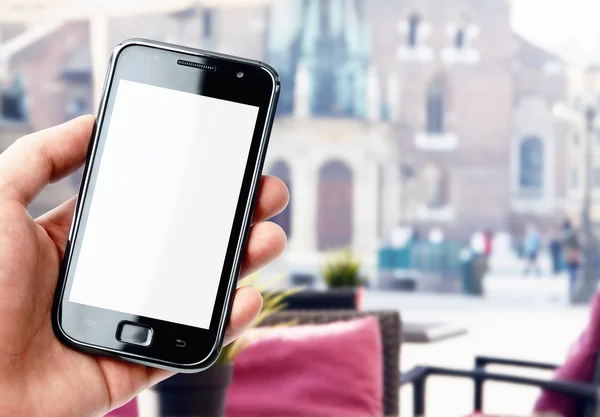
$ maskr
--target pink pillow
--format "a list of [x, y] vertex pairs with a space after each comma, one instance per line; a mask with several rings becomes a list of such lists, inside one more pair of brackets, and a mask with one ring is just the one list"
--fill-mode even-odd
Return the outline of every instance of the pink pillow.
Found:
[[226, 417], [332, 417], [357, 417], [382, 416], [383, 380], [382, 345], [378, 319], [373, 316], [347, 321], [342, 321], [329, 324], [299, 326], [252, 330], [247, 336], [258, 339], [235, 360], [233, 382], [227, 394]]
[[[565, 364], [555, 371], [554, 379], [558, 380], [585, 383], [592, 382], [593, 375], [598, 355], [600, 351], [600, 295], [596, 294], [592, 304], [589, 323], [587, 328], [573, 345], [570, 350]], [[553, 412], [565, 417], [581, 417], [583, 402], [580, 398], [549, 391], [543, 391], [535, 406], [535, 411], [542, 413]]]

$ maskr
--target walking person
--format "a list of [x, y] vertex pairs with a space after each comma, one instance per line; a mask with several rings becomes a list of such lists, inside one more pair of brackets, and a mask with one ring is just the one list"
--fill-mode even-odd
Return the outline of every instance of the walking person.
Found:
[[483, 254], [484, 254], [486, 258], [490, 258], [493, 252], [493, 241], [494, 237], [493, 232], [489, 229], [487, 229], [483, 231], [484, 243], [484, 247]]
[[562, 228], [561, 228], [560, 232], [555, 232], [550, 242], [549, 247], [552, 263], [552, 271], [554, 275], [559, 275], [563, 268], [563, 261]]
[[540, 275], [541, 273], [538, 263], [538, 259], [541, 248], [541, 235], [534, 225], [528, 225], [526, 234], [524, 240], [524, 247], [525, 267], [523, 275], [528, 275], [533, 271], [536, 275]]
[[577, 280], [579, 269], [583, 258], [581, 248], [581, 244], [578, 232], [569, 220], [566, 220], [563, 225], [563, 233], [562, 244], [564, 252], [564, 256], [568, 271], [569, 285], [569, 290], [571, 296], [573, 294]]

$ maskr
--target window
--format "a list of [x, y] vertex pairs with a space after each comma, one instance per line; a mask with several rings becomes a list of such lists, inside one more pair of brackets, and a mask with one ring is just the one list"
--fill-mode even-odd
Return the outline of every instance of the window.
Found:
[[323, 0], [319, 3], [321, 3], [320, 24], [320, 28], [323, 34], [330, 35], [330, 13], [331, 5], [330, 0]]
[[463, 16], [459, 19], [454, 36], [454, 45], [455, 49], [459, 50], [463, 50], [467, 47], [468, 35], [467, 35], [470, 24], [470, 20], [467, 16]]
[[414, 48], [418, 47], [419, 37], [419, 32], [421, 21], [418, 15], [414, 15], [409, 18], [408, 25], [408, 43], [409, 47]]
[[569, 181], [570, 179], [570, 187], [573, 189], [577, 189], [579, 186], [579, 172], [578, 168], [574, 167], [572, 167], [570, 172], [570, 176]]
[[593, 171], [593, 184], [594, 188], [600, 188], [600, 167], [595, 167]]
[[521, 142], [520, 149], [520, 187], [530, 189], [541, 190], [543, 186], [543, 170], [544, 154], [543, 143], [541, 139], [535, 136], [527, 137]]
[[24, 107], [24, 97], [16, 95], [8, 94], [1, 94], [1, 117], [2, 117], [8, 120], [19, 121], [24, 121], [28, 118]]
[[88, 113], [89, 111], [88, 101], [82, 97], [77, 97], [79, 98], [74, 98], [70, 100], [67, 104], [65, 109], [66, 117], [68, 120], [82, 115]]
[[331, 160], [324, 164], [319, 171], [319, 182], [317, 198], [317, 240], [319, 249], [323, 250], [347, 247], [352, 244], [354, 211], [353, 205], [354, 199], [354, 182], [353, 173], [349, 165], [340, 160]]
[[[291, 171], [289, 165], [285, 161], [279, 160], [272, 167], [270, 174], [279, 178], [287, 186], [290, 196], [292, 192]], [[281, 227], [289, 238], [292, 232], [292, 208], [289, 204], [284, 211], [274, 217], [272, 221]]]
[[10, 86], [0, 90], [0, 117], [10, 120], [19, 121], [24, 121], [28, 119], [28, 105], [27, 107], [28, 96], [26, 90], [24, 77], [18, 75]]
[[439, 76], [430, 84], [427, 95], [426, 110], [426, 131], [430, 134], [440, 134], [445, 132], [445, 106], [446, 105], [445, 88], [443, 81]]
[[456, 33], [455, 38], [455, 47], [457, 50], [461, 50], [465, 47], [465, 43], [466, 31], [464, 27], [459, 27]]
[[424, 194], [424, 203], [427, 208], [431, 210], [440, 209], [444, 208], [448, 202], [448, 181], [447, 176], [442, 168], [437, 165], [432, 163], [427, 163], [423, 169], [422, 174], [422, 183]]
[[213, 24], [214, 14], [212, 9], [204, 9], [203, 14], [203, 36], [205, 40], [208, 40], [212, 38], [213, 34]]

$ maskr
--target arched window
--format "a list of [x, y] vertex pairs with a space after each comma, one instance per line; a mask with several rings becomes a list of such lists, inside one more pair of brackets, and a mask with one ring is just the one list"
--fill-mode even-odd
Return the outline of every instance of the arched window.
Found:
[[540, 190], [543, 186], [544, 154], [543, 141], [538, 137], [534, 136], [530, 136], [521, 141], [519, 156], [520, 166], [520, 173], [519, 182], [521, 187], [534, 190]]
[[[292, 189], [292, 184], [291, 171], [288, 164], [284, 161], [280, 160], [275, 162], [270, 171], [270, 174], [277, 177], [284, 182], [288, 189], [290, 194], [290, 199], [291, 201]], [[288, 204], [287, 208], [281, 213], [274, 217], [272, 221], [281, 227], [289, 238], [292, 232], [292, 209], [291, 204]]]
[[439, 209], [445, 207], [448, 203], [448, 178], [443, 168], [436, 164], [432, 163], [427, 163], [422, 170], [422, 183], [424, 195], [424, 202], [427, 208], [432, 209]]
[[319, 181], [317, 214], [318, 218], [317, 227], [318, 249], [323, 250], [347, 247], [352, 244], [353, 208], [353, 174], [350, 167], [344, 162], [339, 160], [332, 160], [325, 163], [319, 171]]
[[572, 167], [570, 171], [570, 187], [573, 189], [577, 189], [579, 186], [579, 169], [576, 167]]
[[419, 38], [419, 33], [421, 22], [420, 16], [413, 14], [408, 21], [408, 37], [407, 42], [410, 48], [414, 48], [418, 46]]
[[593, 187], [597, 189], [600, 188], [600, 169], [599, 167], [595, 167], [593, 170]]
[[28, 99], [24, 76], [18, 75], [10, 86], [0, 90], [0, 116], [8, 120], [23, 121], [27, 120], [28, 116], [27, 99]]
[[319, 24], [320, 22], [320, 29], [324, 35], [329, 35], [331, 31], [331, 0], [321, 0], [320, 5], [321, 6]]
[[463, 15], [459, 20], [454, 37], [454, 47], [458, 50], [464, 49], [467, 45], [467, 31], [470, 23], [470, 19]]
[[436, 77], [431, 83], [428, 89], [426, 104], [426, 131], [430, 134], [440, 134], [445, 132], [445, 115], [447, 102], [445, 87], [443, 79], [440, 77]]
[[464, 48], [465, 44], [466, 31], [465, 27], [459, 27], [455, 35], [455, 48], [459, 50], [461, 50]]

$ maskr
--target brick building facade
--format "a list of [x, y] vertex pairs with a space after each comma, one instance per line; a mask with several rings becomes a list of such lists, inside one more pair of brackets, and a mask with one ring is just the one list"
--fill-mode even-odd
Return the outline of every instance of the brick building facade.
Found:
[[[282, 96], [266, 170], [282, 175], [292, 191], [291, 209], [276, 219], [291, 232], [290, 249], [305, 257], [327, 247], [349, 245], [374, 259], [375, 250], [399, 223], [409, 223], [425, 231], [440, 227], [448, 237], [466, 240], [480, 228], [519, 233], [525, 222], [532, 220], [549, 231], [562, 215], [565, 189], [564, 133], [557, 127], [552, 112], [553, 104], [566, 98], [565, 63], [522, 38], [512, 31], [508, 0], [370, 0], [320, 1], [280, 0], [271, 5], [208, 10], [199, 8], [172, 15], [115, 19], [111, 23], [111, 45], [130, 37], [148, 37], [272, 62], [282, 76]], [[17, 54], [10, 60], [10, 75], [24, 75], [28, 92], [31, 126], [37, 129], [61, 122], [78, 113], [93, 112], [91, 92], [87, 27], [86, 23], [66, 23]]]

